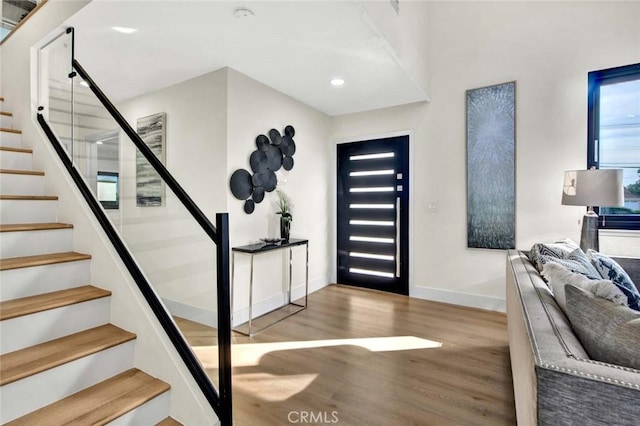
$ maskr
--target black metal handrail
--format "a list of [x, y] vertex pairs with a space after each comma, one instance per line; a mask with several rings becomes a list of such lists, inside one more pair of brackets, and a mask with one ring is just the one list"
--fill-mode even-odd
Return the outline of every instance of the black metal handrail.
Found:
[[162, 163], [125, 119], [84, 69], [78, 61], [74, 58], [73, 63], [73, 68], [88, 85], [92, 91], [114, 119], [152, 166], [167, 185], [176, 195], [181, 202], [187, 209], [202, 228], [217, 245], [218, 238], [215, 228], [204, 214], [170, 173]]
[[[208, 219], [177, 181], [129, 124], [76, 59], [72, 58], [72, 71], [68, 77], [75, 77], [74, 69], [83, 79], [102, 104], [130, 139], [210, 238], [216, 244], [217, 278], [218, 345], [219, 367], [219, 395], [192, 351], [170, 316], [158, 298], [152, 287], [80, 174], [67, 154], [42, 114], [40, 106], [37, 120], [81, 193], [114, 247], [191, 374], [216, 413], [222, 425], [232, 425], [231, 352], [231, 336], [229, 268], [229, 234], [227, 213], [216, 213], [216, 228]], [[74, 31], [71, 27], [67, 32], [73, 35]]]

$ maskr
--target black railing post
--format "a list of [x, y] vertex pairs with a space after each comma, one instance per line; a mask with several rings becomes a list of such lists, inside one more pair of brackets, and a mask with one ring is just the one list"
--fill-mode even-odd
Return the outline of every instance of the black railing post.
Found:
[[220, 402], [222, 406], [220, 421], [222, 426], [229, 426], [233, 425], [232, 404], [232, 384], [231, 361], [231, 308], [230, 304], [229, 243], [229, 226], [227, 213], [216, 213], [216, 222], [217, 237], [216, 246], [217, 290], [218, 334], [219, 368], [219, 382]]

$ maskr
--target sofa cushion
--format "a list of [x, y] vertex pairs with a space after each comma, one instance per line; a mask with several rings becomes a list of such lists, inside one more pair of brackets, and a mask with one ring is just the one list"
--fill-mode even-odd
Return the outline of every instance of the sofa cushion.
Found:
[[602, 277], [598, 271], [590, 261], [584, 252], [579, 248], [578, 248], [567, 254], [562, 258], [557, 258], [546, 255], [540, 255], [539, 258], [543, 268], [545, 263], [554, 262], [561, 265], [572, 272], [583, 275], [590, 279], [597, 280], [601, 280]]
[[572, 326], [590, 357], [595, 360], [636, 369], [640, 369], [640, 313], [628, 308], [597, 297], [587, 291], [569, 284], [565, 288], [567, 307], [567, 314]]
[[589, 249], [587, 255], [590, 258], [592, 263], [603, 278], [611, 280], [628, 298], [628, 304], [630, 308], [640, 311], [640, 293], [635, 285], [629, 276], [621, 266], [615, 261], [609, 257], [601, 253]]
[[542, 274], [546, 279], [559, 306], [566, 312], [565, 284], [571, 284], [584, 289], [595, 295], [620, 305], [627, 306], [627, 297], [622, 291], [609, 280], [593, 280], [581, 274], [575, 274], [558, 263], [552, 261], [545, 264], [543, 268]]
[[538, 271], [542, 271], [543, 266], [545, 262], [543, 260], [540, 256], [548, 256], [556, 258], [565, 258], [572, 252], [580, 248], [576, 243], [569, 239], [565, 239], [552, 243], [538, 243], [534, 244], [528, 254], [529, 258], [536, 267]]

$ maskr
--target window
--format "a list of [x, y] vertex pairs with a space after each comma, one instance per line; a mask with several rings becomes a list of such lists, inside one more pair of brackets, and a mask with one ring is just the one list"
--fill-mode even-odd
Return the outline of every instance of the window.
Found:
[[599, 212], [601, 229], [631, 229], [640, 230], [640, 64], [626, 66], [591, 72], [588, 75], [588, 167], [623, 169], [623, 180], [625, 200], [625, 207], [600, 207]]
[[105, 209], [119, 209], [118, 173], [99, 171], [97, 175], [97, 187], [98, 199], [99, 201]]

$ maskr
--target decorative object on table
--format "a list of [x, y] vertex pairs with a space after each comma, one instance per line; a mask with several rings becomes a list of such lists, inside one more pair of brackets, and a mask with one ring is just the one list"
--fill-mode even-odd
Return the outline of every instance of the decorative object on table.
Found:
[[562, 199], [562, 205], [587, 206], [587, 211], [583, 217], [580, 247], [585, 252], [589, 249], [599, 251], [598, 223], [598, 216], [593, 209], [594, 206], [617, 207], [624, 205], [624, 196], [622, 179], [623, 175], [622, 169], [597, 169], [593, 168], [589, 170], [574, 170], [565, 172]]
[[250, 214], [255, 210], [255, 204], [262, 203], [266, 192], [273, 192], [277, 186], [277, 177], [275, 172], [282, 168], [290, 172], [294, 165], [293, 155], [296, 151], [296, 145], [294, 140], [295, 130], [293, 126], [286, 125], [283, 136], [277, 129], [271, 129], [267, 136], [263, 134], [257, 136], [255, 141], [257, 149], [250, 154], [249, 162], [252, 173], [244, 169], [235, 170], [230, 179], [230, 188], [232, 193], [237, 199], [245, 201], [244, 209], [245, 213]]
[[260, 241], [261, 241], [268, 245], [276, 245], [284, 241], [282, 238], [261, 238]]
[[277, 191], [279, 196], [278, 209], [277, 214], [281, 216], [280, 219], [280, 231], [281, 237], [284, 241], [288, 241], [290, 236], [290, 228], [292, 220], [292, 215], [291, 210], [292, 206], [287, 196], [281, 191]]
[[[143, 207], [152, 206], [161, 206], [164, 204], [165, 192], [165, 187], [159, 175], [142, 154], [138, 150], [136, 153], [136, 198], [137, 206]], [[165, 133], [166, 113], [163, 112], [137, 119], [137, 132], [142, 139], [163, 164], [165, 164]]]
[[466, 133], [467, 157], [467, 245], [471, 248], [506, 249], [515, 248], [515, 107], [516, 85], [514, 81], [506, 83], [466, 91]]

